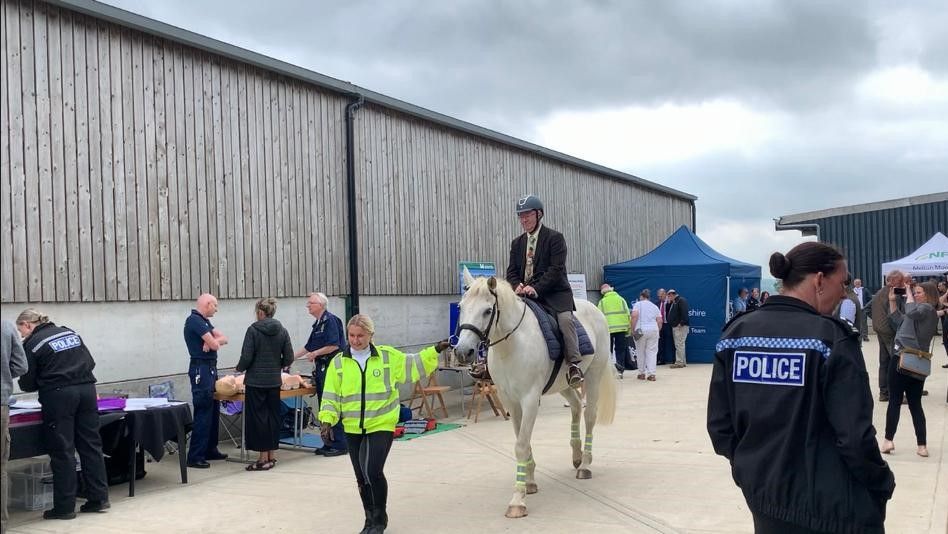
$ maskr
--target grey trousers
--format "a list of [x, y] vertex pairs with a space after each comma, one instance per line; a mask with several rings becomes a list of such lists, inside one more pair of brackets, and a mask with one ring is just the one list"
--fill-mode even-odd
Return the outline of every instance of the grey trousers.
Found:
[[575, 327], [573, 323], [573, 311], [565, 311], [557, 313], [557, 322], [563, 337], [564, 346], [563, 351], [566, 363], [579, 363], [581, 360], [578, 344], [578, 339]]
[[11, 440], [9, 433], [9, 406], [5, 404], [0, 409], [0, 427], [2, 427], [0, 438], [0, 443], [2, 443], [2, 451], [0, 451], [0, 466], [2, 487], [0, 487], [0, 498], [2, 498], [2, 503], [0, 503], [0, 518], [2, 518], [3, 530], [5, 533], [5, 526], [9, 519], [8, 512], [8, 502], [9, 486], [7, 472], [7, 465], [9, 457]]
[[894, 355], [894, 335], [880, 334], [876, 333], [879, 345], [879, 369], [878, 380], [880, 395], [888, 395], [889, 391], [888, 384], [888, 372], [890, 360]]
[[682, 326], [676, 326], [672, 328], [675, 347], [676, 352], [675, 357], [675, 364], [687, 364], [686, 355], [686, 340], [690, 329], [690, 325], [684, 325]]

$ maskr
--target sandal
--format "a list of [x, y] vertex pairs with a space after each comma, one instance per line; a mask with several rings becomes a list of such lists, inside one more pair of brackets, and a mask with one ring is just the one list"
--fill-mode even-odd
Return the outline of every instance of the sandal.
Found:
[[262, 463], [258, 462], [253, 462], [255, 463], [250, 464], [246, 467], [246, 471], [265, 471], [270, 470], [274, 465], [270, 462], [266, 462]]

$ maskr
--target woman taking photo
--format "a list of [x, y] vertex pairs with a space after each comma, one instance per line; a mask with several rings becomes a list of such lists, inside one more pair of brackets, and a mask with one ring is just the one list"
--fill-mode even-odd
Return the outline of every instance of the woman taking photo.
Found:
[[270, 470], [276, 463], [275, 453], [279, 445], [279, 435], [281, 426], [280, 405], [281, 370], [292, 364], [294, 357], [289, 335], [280, 322], [273, 318], [276, 311], [276, 301], [272, 298], [262, 298], [255, 305], [256, 321], [247, 329], [236, 371], [246, 371], [244, 382], [246, 388], [245, 399], [246, 434], [245, 441], [247, 449], [257, 451], [259, 455], [256, 462], [247, 466], [248, 471]]
[[904, 314], [899, 311], [895, 286], [890, 289], [888, 298], [889, 306], [889, 320], [896, 329], [895, 344], [895, 353], [899, 356], [891, 358], [889, 365], [889, 388], [890, 394], [886, 417], [885, 438], [881, 447], [882, 453], [891, 453], [895, 448], [893, 441], [899, 421], [903, 396], [907, 399], [916, 435], [918, 456], [928, 457], [926, 422], [921, 400], [924, 380], [905, 375], [899, 372], [900, 351], [909, 350], [931, 360], [931, 347], [932, 339], [935, 335], [939, 318], [944, 314], [944, 310], [935, 310], [939, 305], [937, 289], [935, 283], [927, 282], [912, 287], [907, 280], [903, 285], [906, 298]]
[[419, 354], [405, 354], [392, 347], [372, 344], [375, 327], [369, 315], [357, 314], [349, 320], [347, 328], [349, 347], [335, 356], [328, 367], [319, 414], [323, 442], [332, 440], [332, 427], [341, 419], [345, 430], [348, 448], [366, 518], [362, 533], [382, 533], [387, 526], [388, 519], [386, 509], [388, 486], [383, 470], [392, 443], [399, 414], [399, 384], [415, 382], [437, 369], [439, 353], [451, 345], [446, 340], [424, 350]]
[[894, 476], [881, 455], [872, 422], [873, 404], [859, 335], [849, 324], [828, 316], [844, 294], [847, 275], [847, 262], [837, 249], [816, 241], [798, 245], [786, 254], [774, 253], [769, 261], [772, 275], [782, 281], [782, 294], [771, 296], [757, 311], [737, 317], [726, 328], [716, 348], [708, 401], [707, 429], [715, 452], [729, 459], [734, 480], [745, 496], [757, 533], [884, 533], [885, 506], [895, 487]]

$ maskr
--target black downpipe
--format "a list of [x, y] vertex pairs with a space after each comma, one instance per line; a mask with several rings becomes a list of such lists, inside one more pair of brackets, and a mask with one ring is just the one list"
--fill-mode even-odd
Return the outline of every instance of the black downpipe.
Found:
[[692, 230], [692, 232], [696, 234], [697, 233], [696, 222], [696, 208], [695, 201], [692, 201], [690, 206], [691, 208]]
[[355, 94], [352, 101], [346, 105], [345, 113], [346, 145], [346, 165], [348, 216], [349, 266], [350, 294], [349, 299], [349, 317], [359, 313], [358, 252], [358, 246], [356, 212], [356, 185], [354, 160], [355, 156], [354, 137], [354, 114], [364, 103], [364, 97], [360, 94]]

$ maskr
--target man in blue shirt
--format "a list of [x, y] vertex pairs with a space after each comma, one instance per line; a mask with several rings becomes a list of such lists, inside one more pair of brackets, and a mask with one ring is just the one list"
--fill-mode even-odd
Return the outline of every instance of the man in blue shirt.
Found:
[[197, 299], [196, 307], [185, 321], [184, 330], [184, 338], [190, 357], [190, 362], [188, 374], [192, 392], [193, 416], [193, 427], [187, 459], [188, 466], [194, 468], [209, 468], [208, 460], [222, 460], [228, 456], [217, 449], [219, 424], [219, 403], [213, 399], [217, 377], [217, 351], [228, 342], [227, 338], [211, 324], [209, 319], [214, 316], [218, 308], [218, 301], [213, 295], [205, 293]]
[[[313, 381], [316, 388], [318, 401], [321, 406], [323, 390], [327, 367], [333, 356], [347, 347], [346, 335], [341, 320], [336, 316], [327, 310], [328, 298], [322, 293], [317, 292], [309, 295], [307, 302], [307, 308], [309, 312], [316, 320], [313, 325], [311, 333], [305, 345], [296, 352], [295, 357], [300, 358], [305, 358], [314, 363]], [[341, 421], [333, 429], [333, 439], [315, 451], [315, 454], [329, 457], [342, 455], [347, 453], [347, 447], [344, 432]]]
[[732, 308], [733, 316], [747, 311], [747, 302], [748, 290], [745, 288], [740, 288], [737, 298], [735, 298], [733, 302]]

